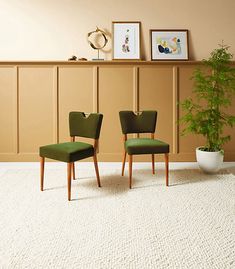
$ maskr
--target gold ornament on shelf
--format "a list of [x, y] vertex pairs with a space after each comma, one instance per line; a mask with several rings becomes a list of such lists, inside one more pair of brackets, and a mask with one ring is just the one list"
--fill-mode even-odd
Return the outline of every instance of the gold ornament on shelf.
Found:
[[[103, 60], [105, 59], [100, 59], [99, 56], [99, 51], [105, 47], [107, 45], [108, 41], [107, 37], [105, 32], [97, 27], [96, 26], [96, 30], [89, 32], [87, 36], [88, 42], [93, 49], [96, 50], [97, 50], [98, 54], [98, 58], [96, 59], [92, 59], [95, 60]], [[95, 42], [93, 42], [96, 41], [96, 42], [97, 43], [98, 43], [97, 41], [99, 37], [101, 36], [103, 40], [103, 44], [98, 44], [94, 44]], [[92, 36], [93, 37], [96, 39], [96, 40], [94, 40], [94, 41], [91, 41]]]

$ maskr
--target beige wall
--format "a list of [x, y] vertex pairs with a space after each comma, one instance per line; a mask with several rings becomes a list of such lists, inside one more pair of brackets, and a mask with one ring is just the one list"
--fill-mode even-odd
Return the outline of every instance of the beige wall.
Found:
[[[190, 58], [194, 60], [200, 60], [208, 56], [210, 51], [222, 40], [231, 46], [232, 53], [235, 53], [235, 36], [233, 32], [233, 28], [235, 24], [235, 0], [179, 0], [175, 1], [149, 0], [145, 1], [139, 0], [121, 0], [117, 1], [109, 0], [19, 0], [0, 0], [0, 42], [1, 46], [0, 53], [0, 61], [5, 60], [65, 60], [73, 54], [90, 59], [96, 55], [88, 45], [86, 39], [86, 34], [97, 26], [111, 32], [111, 22], [117, 20], [133, 20], [142, 22], [142, 41], [143, 49], [142, 54], [144, 59], [149, 60], [150, 56], [149, 41], [149, 29], [169, 29], [178, 28], [189, 29], [190, 33], [189, 41], [190, 43]], [[111, 48], [111, 41], [104, 56], [107, 59], [111, 59], [110, 46]]]

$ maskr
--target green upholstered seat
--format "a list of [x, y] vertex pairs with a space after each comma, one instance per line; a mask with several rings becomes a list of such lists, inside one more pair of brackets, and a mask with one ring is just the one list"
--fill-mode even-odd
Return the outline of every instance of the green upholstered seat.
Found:
[[[43, 191], [44, 185], [44, 166], [45, 158], [53, 159], [58, 161], [67, 162], [68, 192], [68, 200], [71, 200], [71, 174], [73, 174], [73, 179], [75, 179], [75, 166], [74, 162], [87, 158], [92, 156], [93, 157], [97, 180], [98, 186], [101, 187], [97, 159], [97, 151], [98, 141], [100, 134], [101, 126], [103, 118], [103, 115], [99, 113], [91, 113], [86, 118], [85, 112], [79, 112], [75, 111], [69, 113], [69, 124], [70, 136], [71, 142], [61, 143], [42, 146], [39, 149], [40, 160], [41, 186], [41, 191]], [[94, 139], [94, 146], [90, 144], [82, 142], [75, 142], [75, 136]]]
[[40, 147], [39, 152], [40, 150], [40, 156], [43, 157], [52, 159], [68, 163], [80, 160], [94, 155], [94, 150], [93, 146], [87, 143], [79, 142], [65, 142], [67, 143], [53, 144]]
[[[135, 133], [154, 133], [156, 128], [157, 115], [157, 111], [147, 110], [140, 113], [136, 115], [133, 111], [120, 111], [119, 113], [122, 131], [124, 135]], [[160, 154], [169, 153], [169, 144], [162, 141], [156, 139], [146, 138], [140, 138], [130, 139], [130, 138], [125, 141], [125, 148], [126, 152], [130, 155], [147, 154]]]
[[[39, 153], [40, 157], [43, 157], [65, 162], [69, 163], [77, 161], [94, 155], [94, 147], [89, 144], [81, 142], [66, 142], [68, 143], [63, 143], [47, 145], [39, 148]], [[69, 117], [69, 122], [70, 136], [73, 137], [77, 136], [82, 137], [97, 139], [99, 138], [100, 132], [103, 116], [102, 114], [94, 113], [89, 114], [87, 118], [83, 112], [70, 112]]]
[[169, 144], [166, 143], [159, 140], [148, 138], [136, 138], [132, 139], [128, 139], [126, 142], [125, 140], [125, 148], [127, 153], [131, 155], [148, 154], [156, 154], [169, 153]]
[[[154, 135], [156, 127], [157, 115], [157, 111], [153, 110], [147, 110], [140, 112], [136, 114], [132, 111], [127, 110], [125, 111], [120, 111], [119, 114], [122, 132], [124, 136], [124, 152], [122, 166], [122, 177], [124, 173], [126, 158], [127, 153], [129, 157], [129, 188], [133, 187], [132, 186], [132, 167], [133, 155], [147, 154], [151, 154], [152, 160], [152, 173], [155, 174], [155, 165], [154, 154], [165, 154], [166, 176], [166, 184], [168, 187], [168, 166], [169, 160], [168, 156], [169, 150], [169, 144], [159, 140], [154, 139]], [[151, 138], [128, 138], [128, 134], [132, 134], [137, 132], [137, 134], [144, 133], [151, 133]]]

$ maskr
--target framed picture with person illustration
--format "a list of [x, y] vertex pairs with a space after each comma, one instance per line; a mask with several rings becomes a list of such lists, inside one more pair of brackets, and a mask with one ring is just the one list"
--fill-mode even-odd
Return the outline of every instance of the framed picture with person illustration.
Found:
[[151, 60], [188, 60], [188, 30], [150, 30], [151, 48]]
[[113, 45], [112, 56], [113, 60], [140, 60], [140, 32], [141, 22], [115, 21], [113, 22], [112, 23], [112, 37]]

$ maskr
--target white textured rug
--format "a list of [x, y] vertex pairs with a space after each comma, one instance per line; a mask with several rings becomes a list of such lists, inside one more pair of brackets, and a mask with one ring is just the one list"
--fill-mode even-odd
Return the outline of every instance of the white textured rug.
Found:
[[25, 169], [9, 168], [1, 171], [0, 177], [0, 268], [44, 268], [108, 269], [113, 268], [191, 268], [199, 269], [204, 268], [235, 268], [235, 178], [234, 174], [224, 169], [219, 175], [206, 175], [195, 169], [188, 170], [180, 169], [170, 171], [170, 187], [165, 187], [165, 177], [163, 167], [157, 171], [156, 176], [152, 176], [150, 164], [141, 169], [134, 165], [133, 178], [133, 189], [129, 191], [127, 175], [121, 178], [119, 168], [103, 165], [100, 169], [102, 188], [97, 187], [94, 168], [83, 164], [81, 169], [77, 171], [79, 178], [72, 183], [72, 201], [67, 203], [66, 166], [59, 166], [45, 169], [45, 192], [39, 192], [39, 169], [34, 167]]

